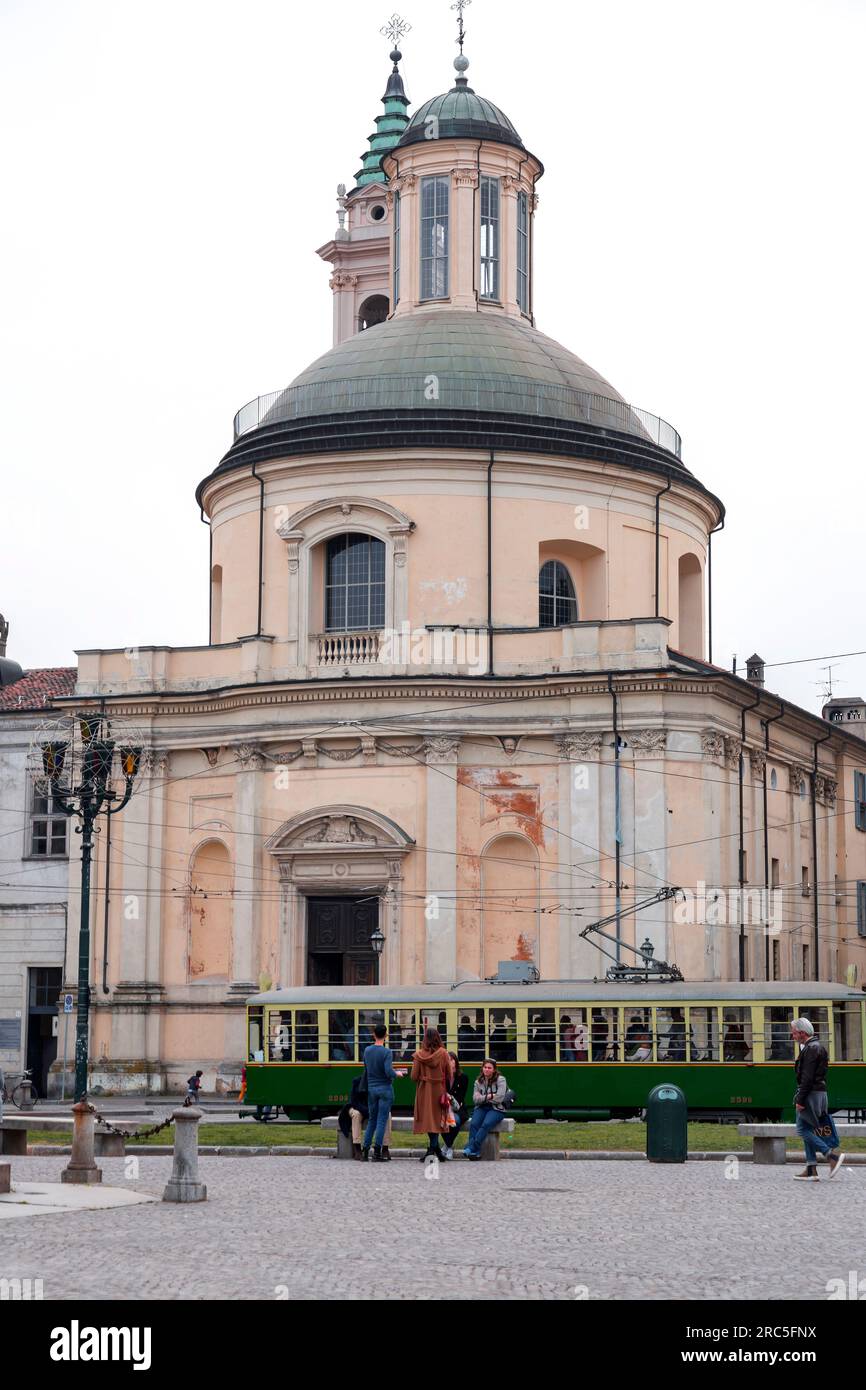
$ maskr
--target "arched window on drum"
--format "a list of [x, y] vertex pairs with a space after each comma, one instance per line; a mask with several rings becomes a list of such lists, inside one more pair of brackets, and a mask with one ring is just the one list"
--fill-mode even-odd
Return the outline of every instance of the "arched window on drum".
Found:
[[548, 560], [541, 567], [539, 574], [539, 626], [544, 628], [560, 626], [578, 621], [578, 605], [574, 586], [570, 573], [564, 564], [558, 560]]
[[367, 631], [383, 628], [385, 621], [385, 544], [376, 537], [360, 533], [348, 532], [329, 538], [326, 551], [325, 626], [326, 632], [345, 631]]

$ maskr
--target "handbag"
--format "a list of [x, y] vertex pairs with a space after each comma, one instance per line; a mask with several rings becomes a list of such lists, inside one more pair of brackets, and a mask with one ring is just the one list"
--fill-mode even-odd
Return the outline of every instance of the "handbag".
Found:
[[509, 1088], [506, 1091], [502, 1101], [502, 1106], [503, 1110], [512, 1109], [516, 1102], [516, 1097], [514, 1091]]

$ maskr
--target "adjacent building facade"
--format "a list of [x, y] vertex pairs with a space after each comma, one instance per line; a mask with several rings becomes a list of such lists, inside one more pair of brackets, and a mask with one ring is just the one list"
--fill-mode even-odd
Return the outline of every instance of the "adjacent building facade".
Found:
[[[57, 810], [46, 786], [31, 776], [29, 751], [36, 729], [50, 712], [52, 698], [72, 694], [77, 673], [73, 667], [24, 671], [5, 657], [5, 637], [9, 627], [0, 616], [0, 1069], [10, 1077], [30, 1067], [39, 1094], [47, 1093], [51, 1066], [63, 1057], [64, 1027], [57, 1011], [66, 961], [69, 854], [73, 828]], [[71, 1054], [72, 1033], [67, 1020], [66, 1039]]]

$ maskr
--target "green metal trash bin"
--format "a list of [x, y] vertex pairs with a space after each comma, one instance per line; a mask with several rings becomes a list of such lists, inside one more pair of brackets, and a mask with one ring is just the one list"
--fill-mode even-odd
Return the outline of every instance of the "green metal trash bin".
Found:
[[647, 1135], [646, 1153], [649, 1162], [670, 1163], [681, 1163], [687, 1160], [687, 1102], [683, 1091], [673, 1084], [662, 1084], [653, 1088], [649, 1094], [646, 1107]]

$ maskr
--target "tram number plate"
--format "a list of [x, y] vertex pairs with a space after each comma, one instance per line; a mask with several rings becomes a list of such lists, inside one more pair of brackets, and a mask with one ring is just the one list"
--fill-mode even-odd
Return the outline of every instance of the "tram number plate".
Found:
[[334, 1102], [340, 1101], [343, 1102], [347, 1101], [349, 1095], [345, 1094], [334, 1094], [327, 1097], [328, 1100]]
[[732, 1104], [752, 1103], [752, 1096], [732, 1096], [730, 1100]]

